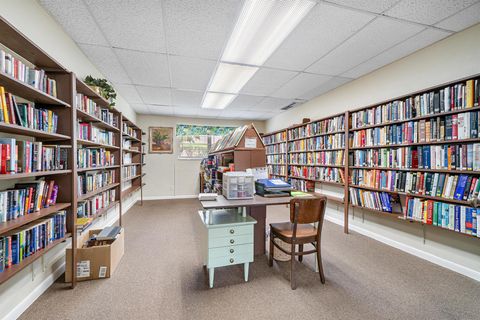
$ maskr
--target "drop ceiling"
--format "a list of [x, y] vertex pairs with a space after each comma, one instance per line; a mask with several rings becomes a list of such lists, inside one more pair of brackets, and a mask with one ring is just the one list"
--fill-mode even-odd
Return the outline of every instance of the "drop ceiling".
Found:
[[281, 108], [295, 101], [307, 101], [313, 98], [475, 24], [480, 22], [480, 0], [457, 1], [453, 0], [345, 0], [317, 1], [316, 5], [246, 84], [232, 103], [222, 110], [200, 108], [204, 95], [243, 5], [241, 0], [62, 0], [38, 0], [42, 5], [72, 38], [86, 55], [115, 87], [137, 113], [189, 117], [265, 120], [283, 112]]

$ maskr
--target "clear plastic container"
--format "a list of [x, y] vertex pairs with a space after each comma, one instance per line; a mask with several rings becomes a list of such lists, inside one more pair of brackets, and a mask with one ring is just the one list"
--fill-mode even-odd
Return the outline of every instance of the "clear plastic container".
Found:
[[240, 172], [226, 172], [223, 177], [223, 195], [228, 199], [252, 199], [254, 195], [254, 178], [253, 174], [248, 173], [239, 171]]

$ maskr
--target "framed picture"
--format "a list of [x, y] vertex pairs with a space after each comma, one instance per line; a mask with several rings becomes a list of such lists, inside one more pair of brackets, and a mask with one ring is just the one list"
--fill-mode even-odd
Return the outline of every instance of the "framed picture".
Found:
[[149, 127], [149, 153], [173, 153], [173, 127]]

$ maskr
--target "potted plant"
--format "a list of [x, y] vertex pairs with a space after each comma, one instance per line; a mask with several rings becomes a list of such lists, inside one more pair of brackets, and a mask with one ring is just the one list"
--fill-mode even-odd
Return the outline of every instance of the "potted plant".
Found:
[[117, 95], [113, 87], [106, 79], [94, 78], [90, 75], [85, 78], [85, 83], [89, 86], [96, 92], [110, 102], [110, 106], [111, 108], [115, 106], [115, 100]]

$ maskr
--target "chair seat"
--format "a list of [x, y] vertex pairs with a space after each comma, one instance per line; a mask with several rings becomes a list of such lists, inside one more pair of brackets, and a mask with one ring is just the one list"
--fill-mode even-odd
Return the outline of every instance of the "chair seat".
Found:
[[[287, 239], [293, 237], [293, 224], [289, 222], [285, 222], [281, 223], [274, 223], [269, 225], [273, 233], [283, 238]], [[314, 239], [317, 235], [317, 229], [312, 226], [313, 225], [307, 224], [297, 224], [297, 231], [296, 235], [297, 239], [303, 238], [304, 239]]]

